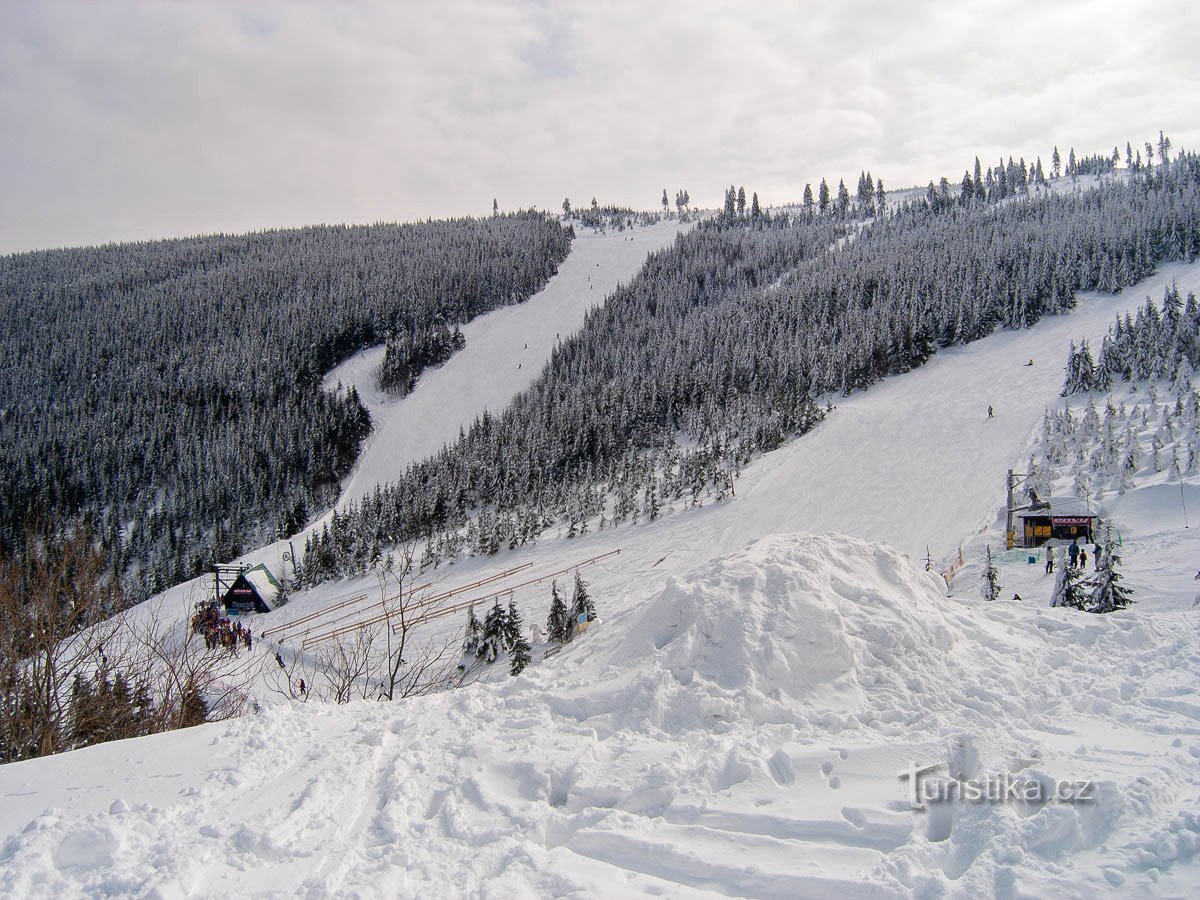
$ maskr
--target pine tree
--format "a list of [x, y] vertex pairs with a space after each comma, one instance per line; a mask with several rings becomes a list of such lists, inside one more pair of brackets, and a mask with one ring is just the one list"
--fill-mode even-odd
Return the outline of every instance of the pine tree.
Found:
[[1071, 566], [1067, 561], [1059, 569], [1053, 596], [1051, 602], [1051, 607], [1064, 607], [1082, 610], [1086, 607], [1088, 600], [1082, 580], [1082, 574], [1079, 569]]
[[814, 199], [812, 189], [810, 183], [806, 183], [803, 194], [803, 207], [807, 216], [811, 217], [814, 210]]
[[819, 212], [823, 214], [828, 210], [830, 203], [830, 190], [826, 181], [823, 177], [819, 186], [818, 197], [818, 206]]
[[1095, 383], [1095, 364], [1085, 338], [1078, 348], [1071, 342], [1068, 361], [1066, 381], [1061, 395], [1066, 396], [1077, 393], [1091, 391]]
[[981, 593], [985, 601], [995, 601], [999, 597], [1001, 589], [999, 581], [999, 573], [993, 561], [990, 545], [986, 549], [985, 564], [981, 581]]
[[474, 655], [478, 653], [483, 629], [476, 615], [473, 604], [468, 610], [468, 614], [464, 640], [462, 644], [462, 653]]
[[476, 655], [488, 663], [494, 662], [498, 657], [503, 645], [506, 622], [505, 612], [496, 599], [492, 608], [485, 617], [482, 637]]
[[1125, 608], [1132, 603], [1132, 591], [1120, 583], [1124, 579], [1119, 570], [1121, 559], [1118, 553], [1118, 546], [1112, 541], [1110, 533], [1103, 548], [1098, 572], [1094, 582], [1094, 587], [1090, 599], [1089, 611], [1096, 613], [1106, 613]]
[[586, 622], [593, 622], [597, 617], [594, 604], [587, 590], [587, 586], [578, 571], [575, 572], [573, 594], [571, 603], [570, 622], [578, 622], [580, 615], [586, 615]]
[[1061, 165], [1061, 157], [1057, 146], [1055, 146], [1052, 153], [1051, 160], [1052, 177], [1056, 179], [1060, 177]]
[[569, 614], [557, 586], [557, 581], [552, 581], [552, 600], [547, 620], [546, 628], [549, 640], [561, 644], [567, 643], [571, 639], [572, 629]]
[[505, 633], [506, 647], [511, 656], [510, 675], [517, 676], [531, 661], [530, 653], [531, 647], [522, 630], [522, 620], [513, 600], [509, 601], [505, 626]]

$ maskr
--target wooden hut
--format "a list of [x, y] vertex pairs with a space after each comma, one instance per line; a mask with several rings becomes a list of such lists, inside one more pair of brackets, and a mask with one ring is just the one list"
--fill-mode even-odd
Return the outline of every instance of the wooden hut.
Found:
[[220, 598], [220, 602], [228, 615], [241, 615], [270, 612], [274, 608], [281, 590], [280, 584], [263, 564], [238, 571], [235, 577]]
[[1085, 501], [1074, 498], [1050, 498], [1016, 514], [1022, 521], [1022, 546], [1026, 548], [1039, 547], [1052, 540], [1067, 542], [1077, 540], [1091, 543], [1097, 514], [1091, 512]]

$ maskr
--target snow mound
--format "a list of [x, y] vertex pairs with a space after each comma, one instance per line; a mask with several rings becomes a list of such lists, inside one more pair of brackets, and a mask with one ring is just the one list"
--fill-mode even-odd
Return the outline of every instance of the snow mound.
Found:
[[664, 727], [713, 726], [712, 720], [790, 721], [819, 709], [853, 716], [864, 708], [864, 690], [874, 694], [890, 686], [903, 692], [920, 683], [955, 642], [956, 633], [945, 614], [945, 589], [941, 579], [919, 569], [895, 549], [840, 535], [787, 534], [768, 537], [682, 577], [672, 578], [640, 613], [609, 661], [625, 668], [648, 668], [643, 661], [649, 656], [684, 692], [665, 701], [670, 713], [657, 723]]

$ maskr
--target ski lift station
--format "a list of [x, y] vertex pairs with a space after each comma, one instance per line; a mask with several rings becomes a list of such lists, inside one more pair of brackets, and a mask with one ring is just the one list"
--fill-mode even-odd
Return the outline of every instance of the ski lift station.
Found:
[[1085, 501], [1072, 497], [1062, 497], [1040, 502], [1016, 513], [1023, 523], [1021, 546], [1027, 548], [1039, 547], [1051, 540], [1092, 542], [1093, 528], [1098, 515], [1092, 512]]
[[215, 571], [215, 593], [227, 615], [244, 615], [270, 612], [276, 607], [282, 587], [265, 565], [260, 564], [253, 567], [217, 567]]

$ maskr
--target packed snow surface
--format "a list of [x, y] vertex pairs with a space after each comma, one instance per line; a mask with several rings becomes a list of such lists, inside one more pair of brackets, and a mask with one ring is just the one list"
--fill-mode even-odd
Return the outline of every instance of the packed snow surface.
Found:
[[[1113, 318], [1177, 279], [1183, 292], [1200, 289], [1200, 265], [1176, 265], [1117, 296], [1085, 295], [1073, 313], [939, 354], [923, 368], [843, 399], [815, 432], [766, 456], [740, 473], [734, 499], [700, 509], [665, 508], [659, 521], [567, 538], [550, 532], [535, 545], [439, 571], [451, 583], [466, 583], [522, 563], [549, 572], [621, 547], [621, 555], [583, 569], [604, 620], [586, 636], [520, 675], [404, 703], [274, 704], [244, 719], [0, 767], [0, 892], [7, 896], [174, 896], [248, 894], [330, 896], [978, 896], [1197, 895], [1200, 788], [1200, 642], [1191, 603], [1199, 542], [1170, 518], [1179, 500], [1153, 484], [1119, 497], [1112, 514], [1127, 528], [1126, 572], [1139, 604], [1111, 617], [1048, 609], [1049, 585], [1022, 559], [1003, 559], [1004, 579], [1027, 599], [981, 604], [976, 587], [983, 543], [999, 547], [1005, 468], [1023, 469], [1044, 409], [1058, 403], [1067, 343], [1087, 336], [1096, 345]], [[911, 765], [939, 765], [930, 777], [965, 779], [1003, 775], [1095, 782], [1089, 804], [947, 803], [914, 812], [901, 772]], [[426, 408], [421, 396], [458, 356], [385, 413], [410, 431], [458, 429], [479, 413], [477, 398], [446, 393]], [[322, 586], [254, 624], [257, 632], [373, 586], [367, 581]], [[928, 547], [939, 567], [962, 546], [969, 561], [951, 590], [921, 563]], [[527, 622], [544, 621], [548, 598], [544, 585], [513, 595]], [[511, 335], [487, 358], [506, 379], [512, 351]], [[187, 586], [163, 599], [187, 609]]]
[[[1140, 620], [946, 600], [943, 582], [892, 548], [841, 536], [800, 534], [771, 537], [670, 580], [648, 602], [617, 614], [554, 660], [514, 679], [395, 704], [277, 705], [249, 718], [7, 766], [0, 773], [7, 841], [0, 853], [0, 890], [7, 896], [103, 895], [512, 896], [556, 895], [927, 896], [1058, 895], [1168, 887], [1186, 894], [1200, 834], [1195, 808], [1200, 750], [1194, 689], [1200, 640], [1177, 619]], [[900, 772], [910, 764], [941, 764], [941, 778], [1007, 773], [1032, 779], [1094, 779], [1096, 799], [1088, 804], [964, 804], [913, 812]]]

